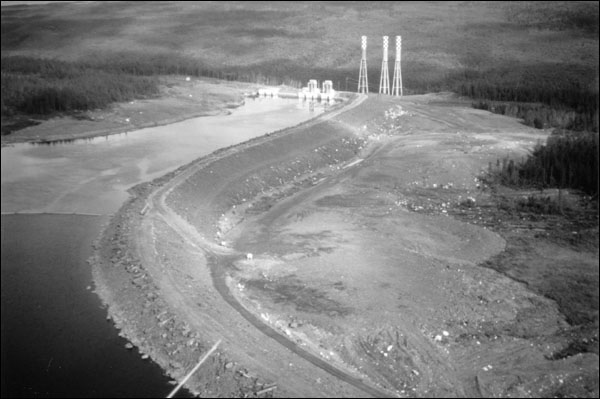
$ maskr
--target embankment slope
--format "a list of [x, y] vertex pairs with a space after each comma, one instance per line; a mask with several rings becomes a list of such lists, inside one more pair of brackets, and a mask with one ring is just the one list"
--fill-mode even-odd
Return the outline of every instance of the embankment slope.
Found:
[[[228, 395], [258, 391], [268, 382], [278, 382], [277, 396], [354, 396], [392, 394], [411, 396], [552, 395], [562, 393], [590, 396], [598, 395], [598, 350], [565, 357], [552, 357], [573, 343], [572, 329], [555, 302], [481, 264], [504, 250], [507, 238], [497, 221], [476, 212], [461, 213], [463, 204], [489, 204], [490, 196], [476, 176], [491, 162], [507, 155], [524, 155], [545, 133], [521, 126], [518, 121], [465, 107], [450, 95], [429, 95], [390, 99], [372, 97], [350, 110], [342, 110], [310, 123], [214, 154], [136, 191], [137, 195], [115, 218], [104, 236], [96, 271], [101, 292], [123, 332], [176, 378], [192, 367], [196, 357], [216, 339], [224, 339], [222, 352], [188, 384], [194, 390], [205, 394]], [[349, 376], [341, 379], [263, 334], [215, 289], [214, 278], [228, 287], [230, 295], [268, 329]], [[582, 274], [597, 281], [597, 249], [586, 252]], [[597, 317], [595, 323], [586, 339], [597, 342]], [[375, 391], [364, 390], [351, 377]], [[543, 272], [531, 278], [544, 279]]]

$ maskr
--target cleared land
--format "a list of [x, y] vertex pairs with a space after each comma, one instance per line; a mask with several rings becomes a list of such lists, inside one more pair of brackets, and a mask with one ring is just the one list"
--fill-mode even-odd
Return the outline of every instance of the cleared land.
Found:
[[576, 222], [565, 217], [546, 218], [500, 211], [499, 195], [477, 178], [497, 158], [522, 155], [547, 133], [525, 127], [515, 120], [466, 107], [451, 95], [437, 94], [396, 99], [374, 97], [355, 99], [354, 108], [330, 113], [323, 118], [219, 152], [134, 190], [136, 196], [116, 215], [101, 240], [94, 268], [98, 291], [123, 334], [179, 379], [218, 338], [224, 339], [221, 352], [189, 383], [191, 390], [205, 395], [249, 395], [277, 382], [276, 396], [598, 396], [598, 284], [597, 213], [579, 209], [586, 217]]
[[[99, 242], [95, 271], [99, 292], [123, 334], [179, 379], [217, 339], [224, 338], [222, 349], [190, 383], [191, 389], [206, 396], [244, 396], [276, 385], [275, 396], [354, 396], [396, 394], [403, 396], [598, 396], [598, 210], [582, 208], [575, 195], [564, 193], [568, 211], [551, 216], [515, 209], [515, 202], [526, 196], [555, 195], [490, 188], [477, 178], [489, 163], [509, 155], [522, 155], [548, 132], [527, 129], [514, 120], [474, 110], [449, 95], [429, 95], [399, 100], [371, 98], [348, 112], [220, 152], [132, 191], [135, 195], [115, 217]], [[164, 81], [159, 97], [114, 105], [113, 110], [96, 110], [95, 101], [72, 102], [84, 98], [95, 100], [96, 88], [112, 87], [115, 98], [143, 98], [157, 94], [146, 78], [173, 74], [236, 79], [264, 84], [304, 84], [308, 78], [333, 79], [335, 89], [356, 89], [359, 35], [369, 35], [369, 82], [379, 81], [380, 36], [402, 34], [405, 94], [450, 90], [482, 100], [478, 107], [508, 108], [534, 126], [598, 130], [598, 2], [294, 2], [107, 3], [90, 2], [2, 8], [2, 127], [15, 132], [1, 141], [45, 141], [106, 134], [175, 121], [239, 104], [240, 96], [232, 87]], [[122, 83], [149, 83], [140, 90], [121, 93]], [[5, 59], [15, 56], [28, 57], [12, 70]], [[515, 101], [519, 104], [489, 104], [483, 100]], [[69, 62], [60, 67], [44, 58]], [[30, 115], [39, 108], [44, 115]]]

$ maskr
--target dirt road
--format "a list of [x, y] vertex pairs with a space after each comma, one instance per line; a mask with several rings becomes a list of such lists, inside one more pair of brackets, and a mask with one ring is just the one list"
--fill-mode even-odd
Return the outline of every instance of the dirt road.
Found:
[[[547, 280], [542, 269], [533, 269], [515, 242], [540, 243], [542, 239], [524, 231], [517, 237], [497, 227], [506, 223], [490, 212], [492, 197], [478, 177], [489, 163], [506, 156], [521, 156], [546, 134], [520, 125], [517, 121], [467, 107], [448, 95], [427, 95], [397, 99], [372, 97], [327, 117], [213, 155], [136, 191], [137, 195], [112, 222], [105, 236], [100, 256], [114, 265], [98, 272], [99, 292], [111, 306], [111, 314], [125, 335], [177, 378], [190, 368], [203, 349], [222, 337], [224, 350], [188, 384], [192, 390], [205, 395], [248, 395], [276, 382], [275, 396], [549, 396], [559, 395], [598, 396], [597, 248], [558, 247], [566, 270], [577, 263], [572, 279], [586, 278], [596, 283], [583, 288], [597, 305], [588, 305], [590, 318], [585, 326], [568, 322], [564, 305], [549, 298], [541, 289], [533, 289], [494, 270], [509, 249], [514, 268], [530, 270], [528, 284]], [[583, 340], [589, 344], [585, 350], [564, 352]], [[542, 256], [547, 265], [554, 260]]]

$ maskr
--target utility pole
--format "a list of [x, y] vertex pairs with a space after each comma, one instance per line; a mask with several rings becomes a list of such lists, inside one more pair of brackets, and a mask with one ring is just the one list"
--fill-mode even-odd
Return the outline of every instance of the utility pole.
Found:
[[401, 36], [396, 36], [396, 55], [394, 71], [392, 91], [392, 95], [397, 96], [401, 96], [403, 95], [401, 67]]
[[368, 94], [368, 82], [367, 71], [366, 56], [367, 40], [367, 36], [361, 36], [361, 42], [362, 54], [360, 67], [358, 87], [358, 92], [361, 93]]
[[388, 36], [383, 36], [383, 56], [381, 72], [379, 91], [379, 94], [390, 94], [389, 80], [388, 61]]

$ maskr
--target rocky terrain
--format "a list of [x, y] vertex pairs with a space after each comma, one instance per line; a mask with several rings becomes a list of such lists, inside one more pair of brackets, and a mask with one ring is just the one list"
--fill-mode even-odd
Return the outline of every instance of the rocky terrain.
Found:
[[507, 396], [526, 397], [567, 396], [598, 397], [598, 211], [583, 208], [576, 193], [565, 194], [569, 211], [549, 218], [509, 206], [527, 194], [487, 185], [484, 171], [500, 157], [521, 157], [548, 133], [525, 127], [516, 120], [470, 108], [452, 95], [442, 93], [396, 99], [364, 96], [313, 121], [212, 154], [159, 179], [131, 190], [133, 197], [112, 220], [99, 243], [93, 263], [97, 291], [108, 307], [110, 317], [144, 356], [150, 356], [175, 379], [181, 379], [217, 339], [224, 340], [217, 353], [188, 383], [189, 390], [203, 396]]

